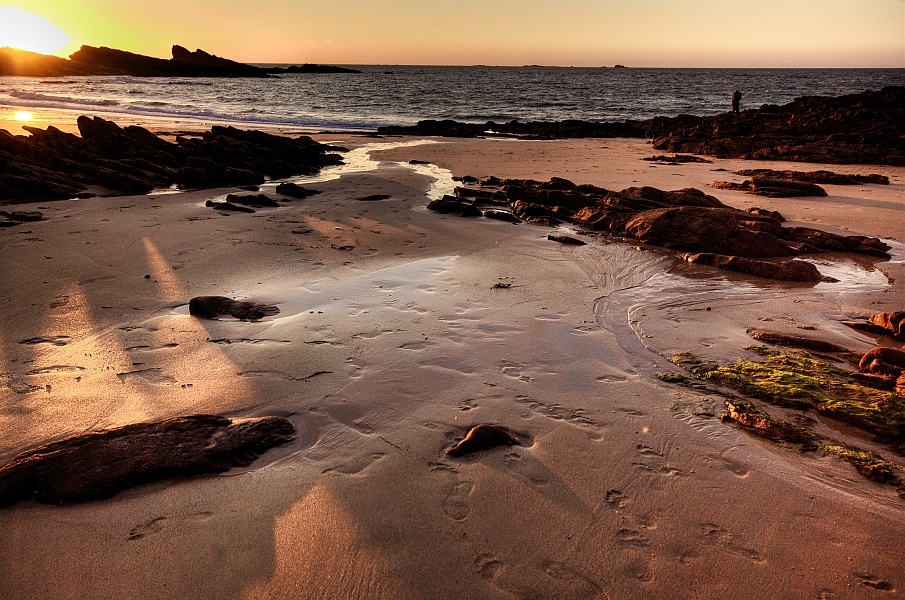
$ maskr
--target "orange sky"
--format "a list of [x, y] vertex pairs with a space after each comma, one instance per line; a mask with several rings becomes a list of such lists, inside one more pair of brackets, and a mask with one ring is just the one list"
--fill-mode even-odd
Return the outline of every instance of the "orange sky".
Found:
[[66, 56], [83, 44], [113, 47], [168, 58], [170, 45], [177, 44], [246, 62], [369, 64], [610, 65], [683, 67], [905, 67], [905, 0], [764, 0], [757, 2], [729, 0], [494, 0], [445, 0], [439, 3], [428, 0], [343, 0], [339, 2], [301, 0], [7, 0], [6, 4], [43, 16], [70, 36], [72, 42], [57, 54]]

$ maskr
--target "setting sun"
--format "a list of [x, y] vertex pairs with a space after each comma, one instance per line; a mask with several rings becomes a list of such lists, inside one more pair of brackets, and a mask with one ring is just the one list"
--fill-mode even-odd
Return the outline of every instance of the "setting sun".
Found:
[[64, 32], [44, 18], [12, 6], [0, 7], [0, 47], [10, 47], [45, 54], [51, 54], [59, 50], [69, 43], [70, 39]]
[[18, 111], [13, 115], [13, 120], [20, 121], [29, 121], [33, 120], [33, 114], [28, 111]]

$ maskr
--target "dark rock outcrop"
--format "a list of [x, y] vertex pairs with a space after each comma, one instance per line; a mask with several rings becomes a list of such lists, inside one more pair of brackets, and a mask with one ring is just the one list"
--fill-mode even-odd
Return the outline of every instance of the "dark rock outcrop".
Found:
[[308, 189], [291, 182], [285, 182], [277, 185], [275, 190], [277, 194], [298, 199], [303, 199], [313, 195], [322, 193], [318, 190]]
[[279, 313], [279, 308], [273, 305], [268, 305], [244, 301], [238, 301], [222, 296], [199, 296], [191, 299], [189, 303], [189, 311], [191, 315], [202, 318], [215, 319], [221, 316], [231, 316], [237, 319], [250, 321], [259, 320], [267, 316], [271, 316]]
[[683, 115], [671, 118], [659, 117], [646, 122], [647, 137], [652, 138], [654, 148], [670, 152], [710, 155], [723, 158], [740, 158], [760, 160], [787, 160], [841, 164], [872, 164], [905, 165], [905, 86], [890, 86], [880, 90], [835, 97], [806, 96], [782, 106], [768, 105], [738, 113], [726, 113], [710, 117]]
[[482, 212], [473, 203], [445, 194], [442, 198], [431, 201], [427, 206], [428, 209], [439, 213], [448, 214], [454, 214], [464, 217], [470, 217], [481, 216]]
[[38, 211], [0, 211], [0, 228], [13, 226], [28, 222], [33, 222], [46, 220], [42, 212]]
[[720, 181], [715, 181], [709, 184], [713, 188], [747, 192], [756, 195], [775, 198], [798, 197], [825, 197], [829, 194], [817, 184], [787, 179], [776, 179], [763, 176], [757, 176], [752, 179], [739, 183]]
[[614, 123], [600, 123], [583, 121], [483, 123], [425, 120], [414, 126], [379, 127], [380, 134], [419, 135], [455, 137], [508, 136], [530, 139], [627, 137], [652, 139], [655, 149], [676, 153], [709, 155], [724, 158], [741, 158], [759, 160], [787, 160], [841, 164], [872, 164], [905, 165], [905, 86], [889, 86], [879, 91], [870, 91], [837, 97], [804, 96], [782, 106], [766, 105], [756, 109], [707, 117], [684, 115]]
[[485, 424], [480, 424], [471, 428], [464, 439], [446, 450], [446, 455], [453, 457], [459, 457], [501, 446], [521, 445], [519, 441], [507, 428], [499, 425]]
[[830, 171], [822, 170], [805, 172], [788, 170], [781, 171], [768, 169], [747, 169], [734, 172], [738, 175], [755, 178], [764, 177], [776, 180], [789, 180], [819, 184], [850, 185], [872, 184], [889, 185], [888, 177], [877, 174], [862, 175], [852, 174], [838, 174]]
[[641, 160], [668, 164], [672, 165], [686, 163], [712, 163], [712, 161], [697, 156], [691, 155], [674, 154], [673, 156], [661, 155], [656, 155], [644, 158]]
[[570, 236], [564, 235], [559, 235], [551, 234], [547, 236], [547, 240], [555, 241], [567, 245], [575, 245], [577, 246], [586, 245], [586, 242]]
[[29, 201], [73, 198], [86, 191], [86, 186], [100, 186], [116, 193], [139, 194], [175, 184], [195, 188], [263, 183], [266, 176], [274, 179], [317, 173], [322, 167], [342, 163], [340, 156], [329, 153], [334, 148], [317, 143], [305, 136], [290, 138], [217, 125], [200, 137], [178, 137], [176, 143], [167, 142], [143, 128], [132, 126], [122, 128], [110, 121], [82, 116], [78, 118], [80, 137], [49, 126], [46, 130], [25, 126], [30, 136], [16, 136], [0, 129], [0, 201]]
[[270, 448], [292, 441], [296, 428], [284, 418], [266, 417], [242, 420], [210, 415], [191, 415], [157, 422], [133, 424], [122, 427], [79, 434], [23, 452], [0, 469], [0, 505], [6, 505], [33, 497], [39, 502], [56, 504], [108, 498], [129, 487], [172, 477], [222, 472], [237, 466], [246, 466]]

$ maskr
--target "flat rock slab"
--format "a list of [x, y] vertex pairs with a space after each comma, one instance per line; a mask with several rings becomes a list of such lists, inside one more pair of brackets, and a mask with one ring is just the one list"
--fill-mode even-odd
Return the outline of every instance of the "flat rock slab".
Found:
[[815, 351], [819, 352], [846, 353], [850, 352], [847, 348], [831, 342], [802, 336], [784, 334], [753, 329], [749, 329], [747, 332], [751, 337], [757, 340], [774, 345]]
[[237, 420], [211, 415], [191, 415], [154, 422], [133, 424], [117, 428], [79, 434], [21, 453], [8, 464], [0, 468], [0, 507], [33, 497], [39, 502], [58, 504], [108, 498], [129, 487], [173, 477], [226, 471], [234, 467], [248, 465], [268, 449], [292, 441], [296, 428], [285, 418], [271, 417]]

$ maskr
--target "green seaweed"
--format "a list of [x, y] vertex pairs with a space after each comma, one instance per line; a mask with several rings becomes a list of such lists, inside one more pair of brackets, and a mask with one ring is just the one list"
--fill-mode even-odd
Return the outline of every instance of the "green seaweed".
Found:
[[882, 484], [900, 485], [901, 481], [897, 473], [902, 467], [890, 462], [878, 455], [871, 452], [839, 445], [825, 445], [820, 449], [824, 454], [838, 456], [851, 464], [865, 477]]

